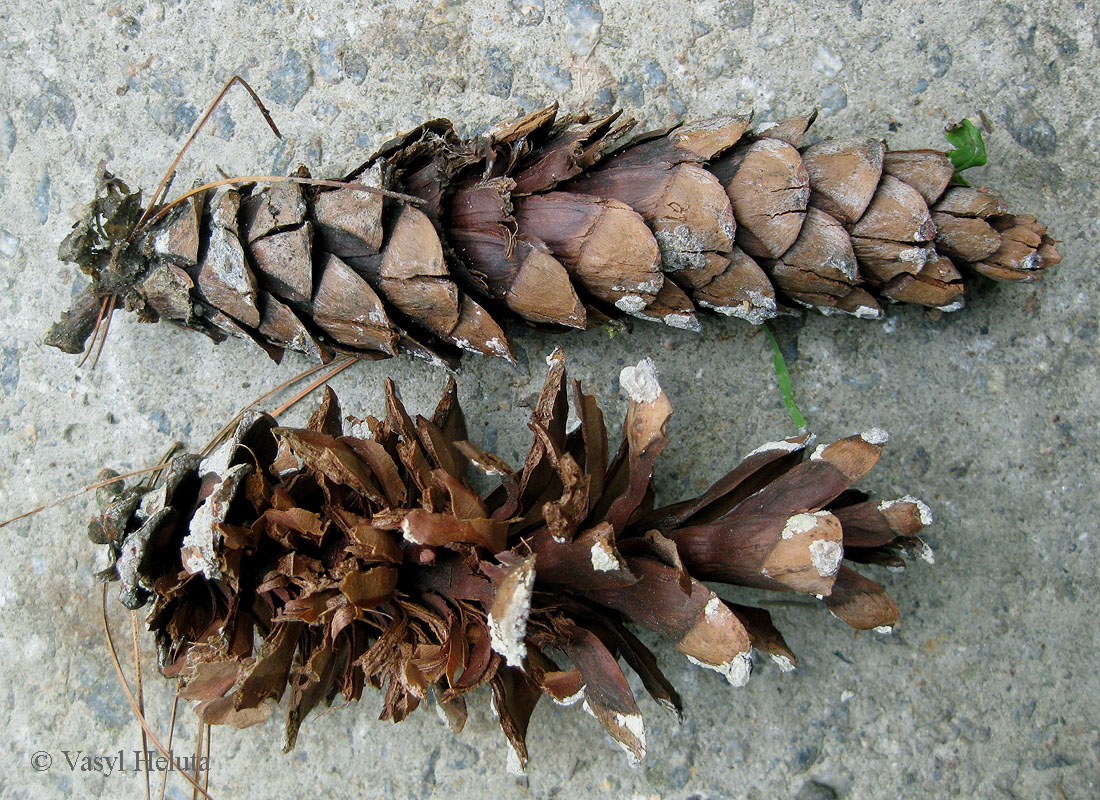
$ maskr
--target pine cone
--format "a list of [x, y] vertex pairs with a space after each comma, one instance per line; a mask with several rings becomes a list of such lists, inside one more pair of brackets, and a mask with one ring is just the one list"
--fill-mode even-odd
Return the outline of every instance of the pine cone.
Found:
[[[267, 718], [270, 699], [289, 694], [285, 747], [293, 746], [301, 721], [317, 704], [359, 699], [367, 684], [384, 691], [383, 719], [401, 720], [432, 692], [456, 731], [464, 725], [467, 692], [487, 682], [516, 767], [527, 763], [526, 731], [534, 706], [544, 694], [561, 705], [581, 701], [633, 759], [645, 757], [645, 731], [639, 708], [618, 661], [621, 656], [660, 704], [680, 714], [681, 699], [630, 625], [667, 637], [689, 659], [740, 686], [749, 678], [752, 648], [789, 670], [798, 662], [765, 610], [723, 600], [700, 581], [817, 595], [831, 612], [857, 629], [886, 629], [898, 619], [898, 608], [882, 588], [849, 566], [851, 562], [903, 567], [902, 554], [932, 557], [917, 533], [932, 520], [925, 504], [910, 497], [880, 503], [849, 487], [873, 466], [887, 437], [878, 429], [809, 450], [808, 435], [762, 445], [699, 497], [655, 510], [651, 477], [672, 409], [649, 360], [623, 370], [619, 381], [631, 398], [619, 451], [610, 457], [602, 412], [574, 381], [572, 403], [580, 424], [568, 432], [565, 358], [557, 350], [530, 422], [535, 439], [520, 471], [468, 441], [453, 379], [431, 419], [409, 417], [388, 381], [386, 418], [357, 420], [345, 434], [335, 395], [329, 390], [305, 429], [281, 428], [267, 415], [252, 413], [211, 456], [178, 455], [157, 488], [124, 490], [91, 526], [92, 540], [108, 544], [116, 559], [102, 577], [120, 581], [122, 602], [131, 609], [152, 601], [147, 623], [155, 634], [161, 667], [206, 722], [243, 727]], [[470, 464], [500, 482], [480, 497], [464, 477]]]
[[382, 188], [420, 198], [420, 207], [354, 188], [316, 188], [290, 183], [222, 189], [194, 197], [130, 237], [142, 214], [140, 195], [107, 174], [100, 194], [58, 252], [94, 278], [46, 340], [68, 352], [80, 352], [107, 295], [145, 320], [166, 319], [222, 340], [228, 333], [253, 339], [277, 359], [286, 347], [325, 360], [338, 350], [382, 358], [402, 350], [451, 360], [460, 349], [512, 359], [504, 319], [579, 328], [625, 314], [697, 331], [697, 307], [759, 323], [777, 314], [781, 301], [873, 319], [882, 316], [880, 301], [913, 303], [948, 311], [963, 307], [965, 271], [1000, 280], [1032, 280], [1061, 260], [1054, 243], [1034, 217], [1012, 215], [995, 192], [951, 184], [954, 167], [945, 153], [931, 150], [891, 151], [874, 137], [827, 140], [798, 149], [814, 114], [747, 133], [750, 116], [723, 117], [629, 138], [633, 122], [612, 116], [556, 118], [556, 105], [464, 140], [445, 119], [431, 122], [390, 143], [343, 181], [351, 181], [372, 165], [380, 167]]

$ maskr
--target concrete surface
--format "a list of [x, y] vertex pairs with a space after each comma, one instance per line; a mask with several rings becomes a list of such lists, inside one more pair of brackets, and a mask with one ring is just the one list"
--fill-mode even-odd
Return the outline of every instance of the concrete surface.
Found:
[[[895, 636], [855, 635], [819, 608], [772, 606], [804, 667], [788, 676], [763, 663], [746, 688], [736, 691], [661, 646], [660, 661], [685, 696], [689, 717], [681, 726], [646, 699], [652, 753], [646, 766], [632, 770], [587, 714], [541, 705], [530, 729], [533, 764], [527, 789], [504, 774], [505, 749], [482, 696], [462, 737], [453, 738], [428, 709], [397, 726], [376, 721], [379, 698], [309, 719], [291, 756], [278, 752], [279, 726], [215, 733], [211, 793], [216, 797], [451, 797], [894, 798], [898, 797], [1087, 798], [1100, 796], [1100, 684], [1097, 677], [1098, 430], [1095, 422], [1100, 185], [1096, 95], [1100, 28], [1095, 4], [1067, 2], [1005, 4], [983, 0], [952, 10], [933, 2], [735, 1], [664, 4], [617, 0], [472, 0], [435, 5], [377, 2], [337, 10], [317, 1], [62, 3], [3, 0], [0, 45], [0, 314], [0, 516], [8, 516], [88, 482], [103, 465], [125, 470], [153, 463], [174, 439], [198, 447], [241, 405], [306, 365], [295, 357], [279, 368], [241, 341], [215, 346], [194, 335], [142, 327], [119, 314], [95, 372], [40, 344], [43, 332], [73, 294], [74, 274], [53, 257], [75, 205], [90, 199], [98, 161], [151, 189], [198, 114], [228, 75], [243, 73], [267, 100], [288, 139], [277, 143], [239, 93], [183, 162], [179, 186], [201, 177], [293, 168], [300, 159], [339, 174], [394, 132], [437, 115], [449, 115], [470, 130], [558, 98], [566, 109], [622, 107], [653, 124], [755, 105], [761, 120], [820, 106], [819, 134], [879, 133], [896, 146], [937, 146], [944, 124], [983, 111], [991, 121], [990, 162], [978, 178], [1044, 219], [1063, 242], [1064, 262], [1042, 285], [983, 288], [964, 313], [934, 321], [916, 309], [892, 310], [886, 324], [811, 316], [779, 325], [801, 406], [816, 433], [833, 437], [878, 424], [895, 435], [867, 486], [888, 496], [912, 492], [934, 505], [937, 564], [881, 576], [903, 611]], [[138, 748], [139, 735], [104, 648], [85, 522], [94, 505], [87, 495], [0, 532], [0, 796], [16, 798], [144, 796], [137, 776], [72, 771], [62, 751], [105, 754]], [[791, 432], [761, 333], [736, 321], [707, 318], [702, 337], [644, 324], [613, 340], [600, 330], [565, 337], [573, 372], [598, 391], [613, 419], [626, 408], [614, 380], [622, 365], [653, 354], [677, 411], [658, 479], [669, 498], [700, 489], [739, 453]], [[518, 457], [551, 337], [520, 331], [517, 340], [531, 367], [468, 360], [461, 372], [463, 398], [475, 433], [506, 457]], [[335, 381], [348, 412], [378, 410], [382, 377], [398, 377], [410, 408], [429, 409], [446, 376], [403, 358], [355, 369]], [[150, 716], [159, 731], [166, 730], [171, 686], [147, 672]], [[190, 750], [196, 727], [186, 711], [176, 740]], [[34, 771], [30, 756], [41, 749], [54, 756], [51, 770]], [[113, 624], [125, 644], [129, 620], [112, 606]], [[183, 781], [171, 776], [168, 797], [191, 797]]]

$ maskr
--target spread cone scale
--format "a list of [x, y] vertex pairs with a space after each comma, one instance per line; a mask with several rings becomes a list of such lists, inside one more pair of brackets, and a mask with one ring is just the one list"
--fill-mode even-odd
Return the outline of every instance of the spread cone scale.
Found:
[[[816, 448], [807, 434], [757, 447], [700, 496], [655, 508], [652, 477], [673, 408], [650, 359], [623, 370], [619, 383], [630, 399], [619, 448], [610, 450], [603, 413], [578, 382], [568, 383], [561, 350], [551, 355], [545, 385], [531, 415], [532, 445], [518, 469], [469, 441], [453, 379], [431, 417], [409, 415], [389, 381], [383, 417], [345, 418], [331, 389], [303, 429], [281, 427], [268, 415], [252, 411], [209, 456], [176, 455], [155, 484], [121, 490], [88, 530], [94, 542], [107, 545], [112, 564], [100, 577], [119, 583], [121, 603], [132, 609], [148, 605], [147, 625], [155, 635], [160, 668], [206, 723], [245, 727], [267, 719], [274, 700], [285, 700], [287, 749], [310, 711], [339, 697], [357, 701], [368, 686], [383, 691], [382, 718], [399, 722], [431, 696], [455, 732], [464, 726], [468, 693], [488, 683], [494, 711], [510, 746], [510, 765], [523, 769], [528, 761], [527, 733], [533, 710], [543, 696], [565, 705], [581, 702], [633, 761], [646, 757], [643, 715], [622, 667], [628, 666], [659, 705], [680, 714], [681, 699], [636, 629], [667, 640], [681, 655], [738, 686], [747, 681], [757, 652], [787, 671], [799, 663], [767, 611], [718, 594], [701, 581], [727, 587], [817, 595], [832, 614], [857, 629], [886, 630], [898, 620], [898, 607], [881, 586], [862, 574], [865, 565], [903, 567], [906, 557], [932, 557], [919, 532], [932, 521], [928, 508], [913, 496], [878, 502], [852, 487], [877, 461], [888, 436], [876, 428]], [[481, 494], [467, 478], [476, 470], [489, 477]], [[567, 428], [570, 404], [579, 424]]]
[[[201, 331], [219, 341], [232, 334], [253, 340], [277, 359], [288, 348], [324, 361], [340, 353], [383, 358], [403, 351], [450, 362], [463, 350], [512, 360], [507, 321], [578, 329], [625, 315], [698, 331], [700, 309], [761, 324], [791, 304], [866, 318], [882, 317], [884, 303], [908, 303], [949, 311], [963, 307], [967, 276], [1030, 282], [1061, 260], [1054, 242], [1034, 216], [1013, 214], [993, 190], [958, 184], [950, 154], [934, 150], [891, 151], [878, 138], [854, 137], [801, 144], [814, 114], [750, 130], [751, 116], [727, 116], [633, 136], [633, 122], [620, 117], [559, 116], [555, 105], [463, 140], [446, 120], [431, 121], [386, 145], [362, 167], [341, 180], [317, 186], [303, 167], [291, 180], [223, 186], [196, 193], [178, 204], [143, 210], [140, 193], [104, 172], [100, 192], [58, 252], [92, 276], [91, 283], [47, 335], [47, 344], [80, 353], [107, 304]], [[354, 181], [374, 168], [383, 194]]]

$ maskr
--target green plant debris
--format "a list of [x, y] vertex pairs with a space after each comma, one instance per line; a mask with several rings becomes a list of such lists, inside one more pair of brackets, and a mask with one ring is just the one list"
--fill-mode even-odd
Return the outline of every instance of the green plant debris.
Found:
[[980, 130], [968, 118], [947, 127], [944, 136], [955, 149], [946, 152], [954, 166], [955, 170], [952, 181], [962, 185], [970, 185], [962, 176], [963, 171], [972, 167], [981, 166], [987, 164], [987, 156], [985, 144]]
[[807, 424], [795, 400], [791, 379], [779, 344], [771, 328], [766, 323], [763, 327], [773, 349], [773, 358], [778, 384], [784, 399], [788, 412], [799, 431], [807, 430]]

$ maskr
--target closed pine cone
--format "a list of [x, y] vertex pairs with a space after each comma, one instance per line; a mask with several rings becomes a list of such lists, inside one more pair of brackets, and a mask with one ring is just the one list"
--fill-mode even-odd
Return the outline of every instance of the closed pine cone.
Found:
[[469, 139], [458, 138], [448, 120], [430, 122], [390, 143], [344, 181], [351, 181], [372, 165], [380, 168], [382, 188], [419, 198], [417, 205], [360, 189], [304, 186], [291, 182], [223, 188], [198, 194], [132, 234], [142, 212], [140, 194], [106, 174], [99, 194], [58, 253], [91, 274], [93, 281], [46, 339], [67, 352], [80, 352], [108, 296], [146, 320], [165, 319], [221, 339], [230, 334], [253, 339], [277, 359], [287, 347], [326, 361], [337, 351], [381, 358], [403, 350], [451, 360], [460, 349], [512, 359], [505, 319], [577, 329], [624, 314], [697, 331], [699, 307], [758, 323], [776, 315], [784, 301], [865, 318], [881, 317], [883, 300], [955, 311], [964, 304], [964, 274], [974, 273], [998, 280], [1032, 281], [1061, 259], [1052, 240], [1034, 217], [1010, 214], [997, 193], [952, 184], [952, 162], [942, 151], [892, 151], [874, 137], [831, 139], [800, 147], [813, 114], [749, 132], [750, 116], [722, 117], [630, 138], [633, 123], [618, 116], [558, 118], [553, 106]]

